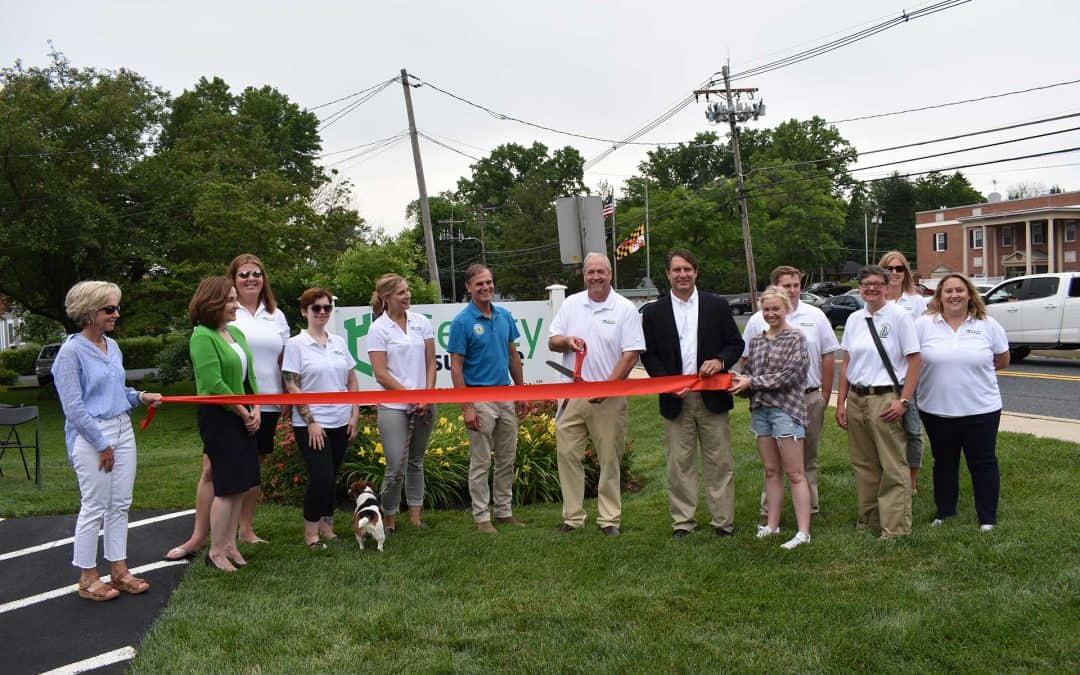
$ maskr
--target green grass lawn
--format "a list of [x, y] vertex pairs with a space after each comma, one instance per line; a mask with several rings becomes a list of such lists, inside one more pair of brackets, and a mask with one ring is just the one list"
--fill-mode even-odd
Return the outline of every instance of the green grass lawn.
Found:
[[[529, 527], [487, 536], [474, 533], [467, 511], [427, 512], [431, 530], [403, 527], [388, 541], [385, 554], [357, 550], [344, 514], [337, 526], [342, 541], [319, 553], [302, 547], [299, 508], [260, 506], [257, 528], [273, 544], [244, 549], [251, 566], [233, 576], [194, 565], [147, 636], [132, 667], [135, 672], [283, 672], [294, 671], [446, 672], [981, 671], [1080, 671], [1080, 584], [1079, 447], [1024, 435], [1002, 434], [998, 445], [1003, 479], [999, 527], [990, 535], [979, 534], [965, 469], [958, 517], [941, 528], [931, 529], [930, 458], [914, 506], [915, 532], [902, 541], [886, 544], [853, 529], [855, 496], [844, 436], [830, 419], [821, 448], [821, 518], [813, 523], [813, 543], [790, 552], [753, 538], [761, 478], [744, 402], [732, 417], [737, 470], [736, 536], [720, 541], [705, 526], [687, 540], [672, 541], [665, 494], [662, 430], [654, 399], [633, 399], [630, 413], [636, 470], [646, 481], [641, 493], [624, 495], [623, 537], [604, 538], [591, 521], [584, 532], [561, 536], [551, 531], [561, 521], [559, 504], [517, 509]], [[141, 455], [134, 509], [190, 507], [200, 459], [192, 407], [162, 408], [150, 430], [137, 435]], [[76, 511], [77, 490], [64, 453], [56, 403], [45, 402], [45, 482], [40, 492], [13, 470], [8, 457], [0, 489], [0, 516]], [[34, 397], [31, 393], [0, 393], [0, 403]], [[784, 532], [792, 532], [790, 503], [785, 512]], [[701, 503], [698, 519], [708, 522]]]

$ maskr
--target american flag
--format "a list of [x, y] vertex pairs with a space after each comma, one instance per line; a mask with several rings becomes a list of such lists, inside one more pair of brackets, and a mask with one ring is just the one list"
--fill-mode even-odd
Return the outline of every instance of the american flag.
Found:
[[613, 195], [609, 194], [602, 202], [602, 214], [604, 218], [606, 218], [613, 215], [615, 210]]

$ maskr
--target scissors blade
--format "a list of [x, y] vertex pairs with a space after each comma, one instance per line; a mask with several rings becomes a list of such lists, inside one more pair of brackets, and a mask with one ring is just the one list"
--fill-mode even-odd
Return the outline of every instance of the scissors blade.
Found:
[[574, 371], [560, 364], [549, 360], [545, 363], [560, 373], [569, 377], [573, 380], [575, 377]]

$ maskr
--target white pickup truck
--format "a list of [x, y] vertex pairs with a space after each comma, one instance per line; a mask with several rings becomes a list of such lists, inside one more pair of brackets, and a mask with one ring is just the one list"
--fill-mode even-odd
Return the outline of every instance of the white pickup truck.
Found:
[[1026, 357], [1032, 349], [1080, 349], [1080, 272], [1040, 274], [1011, 278], [995, 286], [984, 296], [988, 314], [995, 318], [1005, 329], [1008, 337], [1012, 361], [1016, 362]]

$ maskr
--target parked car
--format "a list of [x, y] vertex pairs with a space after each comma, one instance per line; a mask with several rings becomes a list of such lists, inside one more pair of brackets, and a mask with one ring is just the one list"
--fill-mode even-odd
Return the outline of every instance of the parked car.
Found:
[[860, 296], [844, 294], [832, 297], [826, 299], [821, 308], [833, 328], [843, 328], [849, 316], [856, 311], [862, 308], [866, 304]]
[[823, 297], [830, 297], [843, 294], [851, 289], [850, 285], [834, 282], [821, 281], [823, 282], [816, 282], [807, 287], [804, 291]]
[[1080, 349], [1080, 272], [1041, 274], [1012, 278], [997, 285], [985, 295], [987, 312], [1003, 326], [1007, 334], [1012, 360], [1019, 361], [1026, 357], [1032, 349]]
[[934, 295], [934, 290], [921, 283], [915, 283], [916, 289], [922, 297], [930, 297]]
[[734, 315], [739, 315], [751, 312], [749, 297], [745, 295], [741, 295], [728, 298], [729, 307]]
[[51, 343], [43, 346], [39, 352], [35, 364], [35, 372], [40, 386], [47, 386], [51, 384], [53, 379], [51, 372], [51, 368], [62, 343]]
[[816, 307], [820, 307], [825, 302], [826, 298], [809, 292], [803, 292], [800, 296], [800, 302], [806, 302], [806, 303]]
[[980, 294], [985, 299], [989, 291], [994, 288], [994, 284], [989, 284], [975, 283], [975, 288]]

